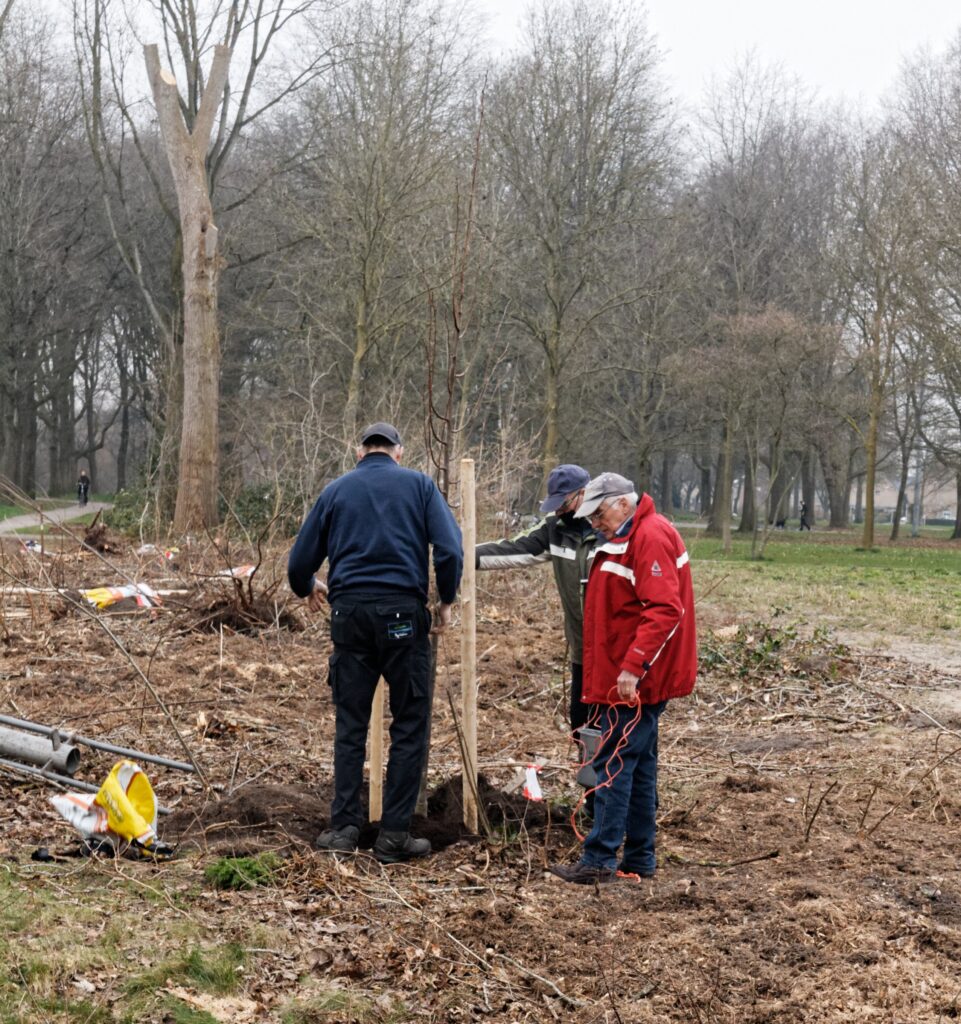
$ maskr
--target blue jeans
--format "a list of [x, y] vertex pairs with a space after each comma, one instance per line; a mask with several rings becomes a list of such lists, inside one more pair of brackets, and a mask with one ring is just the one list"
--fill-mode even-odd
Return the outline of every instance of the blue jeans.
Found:
[[[656, 869], [655, 846], [657, 800], [657, 755], [658, 720], [668, 702], [642, 706], [614, 705], [602, 709], [598, 726], [602, 731], [602, 741], [593, 762], [598, 781], [595, 795], [594, 824], [583, 845], [581, 862], [587, 866], [650, 874]], [[620, 863], [617, 854], [622, 842], [624, 847]]]

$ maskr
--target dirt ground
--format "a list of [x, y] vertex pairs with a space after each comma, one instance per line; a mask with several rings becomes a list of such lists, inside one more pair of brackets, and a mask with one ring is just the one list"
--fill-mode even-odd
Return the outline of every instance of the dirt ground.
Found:
[[[143, 1020], [720, 1022], [937, 1022], [961, 1017], [961, 872], [959, 866], [961, 707], [956, 669], [876, 650], [807, 626], [740, 623], [708, 599], [698, 607], [702, 669], [694, 696], [672, 703], [661, 724], [659, 866], [655, 879], [596, 887], [568, 886], [546, 872], [547, 863], [577, 859], [575, 753], [567, 737], [564, 651], [559, 610], [549, 573], [484, 574], [478, 604], [480, 772], [490, 834], [471, 837], [460, 827], [458, 742], [448, 694], [460, 691], [458, 630], [439, 644], [428, 816], [414, 830], [432, 837], [437, 853], [422, 862], [385, 868], [364, 852], [341, 860], [311, 849], [330, 807], [332, 717], [325, 667], [330, 647], [326, 618], [310, 619], [268, 584], [281, 578], [283, 551], [263, 563], [249, 586], [211, 575], [252, 556], [108, 554], [112, 568], [72, 544], [42, 559], [3, 541], [0, 608], [0, 711], [182, 760], [189, 749], [208, 779], [145, 765], [160, 800], [173, 812], [160, 820], [161, 837], [179, 847], [170, 864], [30, 861], [36, 847], [71, 853], [72, 831], [47, 802], [51, 788], [0, 773], [0, 860], [27, 891], [61, 890], [79, 874], [91, 902], [121, 877], [151, 890], [152, 943], [119, 942], [144, 971], [167, 958], [186, 917], [207, 945], [235, 939], [248, 951], [241, 979], [230, 999], [199, 1001], [208, 1017], [142, 1016]], [[12, 593], [25, 584], [74, 588], [120, 582], [127, 575], [173, 593], [159, 610], [81, 611], [70, 595]], [[274, 884], [242, 892], [215, 890], [202, 874], [218, 857], [276, 850], [285, 864]], [[123, 1020], [124, 969], [105, 951], [90, 974], [97, 1019]], [[518, 788], [520, 768], [541, 761], [542, 803], [528, 802]], [[99, 783], [113, 760], [86, 749], [78, 778]], [[8, 975], [19, 950], [50, 941], [27, 927], [4, 950]], [[183, 738], [182, 745], [150, 689], [162, 697]]]

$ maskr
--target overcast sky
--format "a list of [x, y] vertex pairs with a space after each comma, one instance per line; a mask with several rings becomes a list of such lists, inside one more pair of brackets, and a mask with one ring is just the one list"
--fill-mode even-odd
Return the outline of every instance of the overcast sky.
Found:
[[[692, 107], [699, 102], [709, 75], [723, 76], [736, 59], [752, 49], [763, 64], [778, 63], [816, 90], [823, 100], [844, 99], [873, 108], [883, 93], [894, 83], [901, 60], [925, 46], [940, 52], [961, 28], [961, 2], [957, 0], [792, 0], [780, 3], [770, 0], [646, 0], [648, 23], [663, 55], [662, 71], [677, 100]], [[522, 0], [474, 0], [478, 7], [491, 15], [489, 34], [507, 49], [516, 38]]]

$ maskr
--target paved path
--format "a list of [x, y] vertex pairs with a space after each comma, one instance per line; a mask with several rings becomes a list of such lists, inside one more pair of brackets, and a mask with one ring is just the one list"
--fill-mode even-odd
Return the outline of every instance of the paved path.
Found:
[[16, 533], [21, 530], [37, 528], [43, 522], [47, 524], [66, 522], [100, 510], [107, 510], [113, 507], [111, 503], [89, 502], [85, 507], [74, 504], [64, 507], [45, 511], [42, 515], [35, 513], [29, 513], [0, 520], [0, 534]]

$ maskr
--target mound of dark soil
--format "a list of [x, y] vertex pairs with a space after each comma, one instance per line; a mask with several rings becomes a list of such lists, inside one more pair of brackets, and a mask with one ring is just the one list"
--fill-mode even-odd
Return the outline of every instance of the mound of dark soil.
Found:
[[[523, 828], [529, 831], [544, 828], [552, 816], [546, 803], [530, 801], [520, 793], [509, 794], [495, 788], [485, 776], [481, 775], [478, 781], [479, 802], [491, 827], [495, 832], [514, 833]], [[417, 819], [414, 829], [420, 834], [430, 838], [435, 849], [441, 849], [471, 835], [463, 826], [463, 777], [457, 774], [428, 796], [428, 819]], [[566, 820], [567, 811], [553, 817], [553, 821]]]
[[330, 803], [330, 793], [312, 791], [288, 784], [284, 785], [249, 785], [221, 799], [212, 797], [194, 807], [180, 809], [160, 821], [157, 828], [165, 842], [209, 849], [238, 856], [268, 848], [283, 848], [301, 843], [311, 843], [326, 824]]
[[[221, 799], [211, 798], [195, 807], [180, 809], [159, 822], [159, 829], [165, 842], [239, 856], [268, 848], [283, 849], [303, 843], [312, 845], [320, 832], [328, 828], [331, 788], [309, 789], [288, 785], [248, 785]], [[414, 834], [428, 838], [436, 851], [473, 836], [463, 825], [462, 778], [459, 774], [428, 795], [428, 817], [415, 816], [410, 829]], [[503, 793], [481, 775], [478, 788], [481, 804], [492, 829], [510, 835], [522, 829], [535, 830], [546, 826], [550, 816], [546, 804], [529, 802], [523, 795]], [[360, 838], [360, 849], [371, 848], [378, 832], [376, 822], [363, 827]]]

